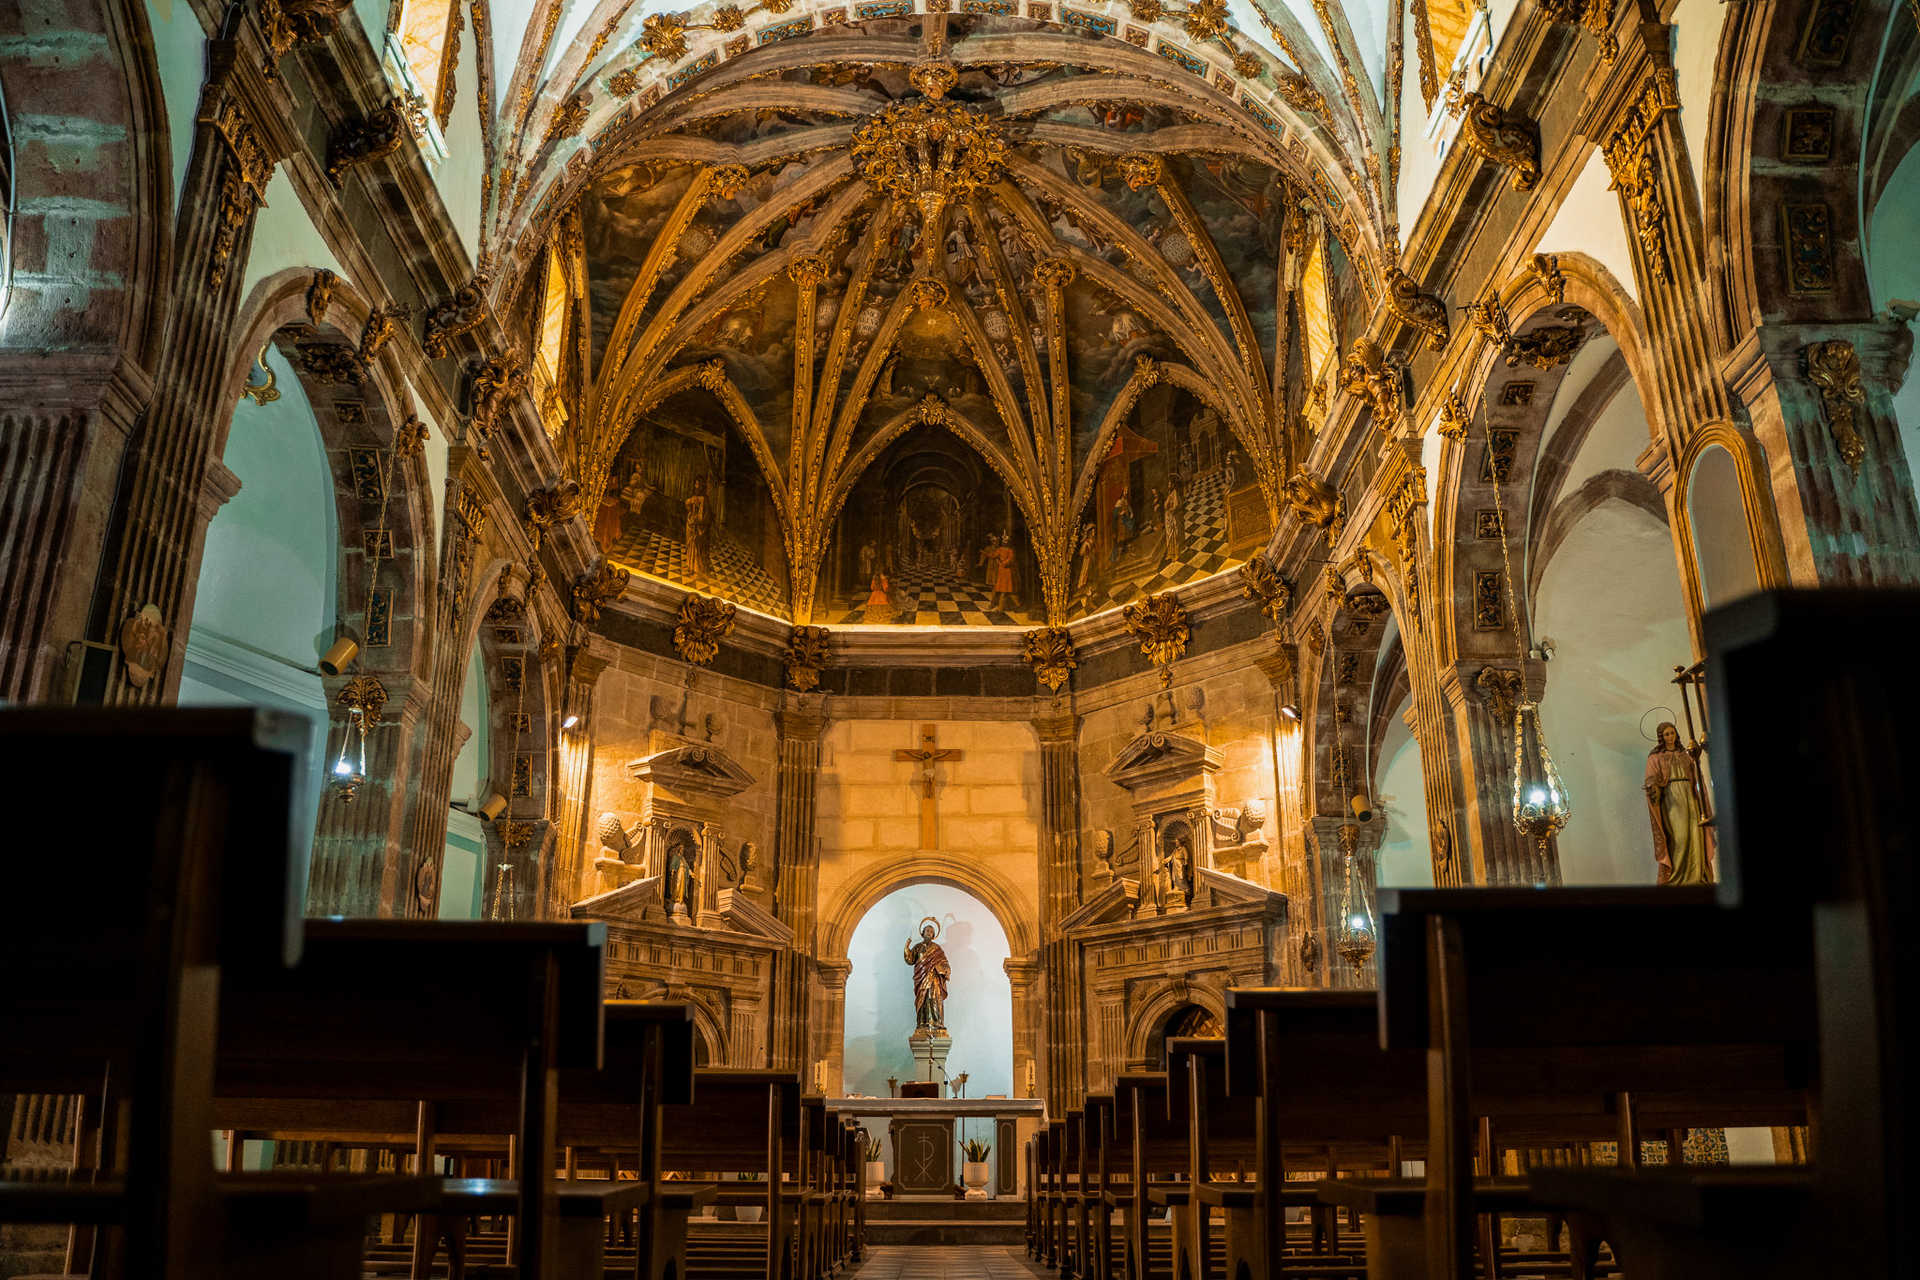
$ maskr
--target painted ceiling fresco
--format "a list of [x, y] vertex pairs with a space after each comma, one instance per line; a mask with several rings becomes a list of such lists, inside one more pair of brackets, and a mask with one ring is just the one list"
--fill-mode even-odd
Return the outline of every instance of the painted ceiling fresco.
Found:
[[[1218, 111], [1061, 62], [964, 65], [944, 56], [871, 57], [890, 40], [925, 46], [922, 24], [892, 20], [846, 25], [808, 42], [812, 56], [845, 45], [845, 59], [728, 64], [604, 143], [603, 167], [555, 218], [551, 238], [574, 289], [556, 394], [565, 398], [562, 451], [591, 502], [602, 546], [627, 568], [800, 623], [1051, 626], [1231, 568], [1264, 545], [1302, 434], [1302, 356], [1336, 343], [1341, 301], [1358, 293], [1335, 211]], [[1010, 19], [952, 17], [940, 40], [980, 40], [1015, 28]], [[530, 326], [537, 289], [527, 289], [518, 312]]]

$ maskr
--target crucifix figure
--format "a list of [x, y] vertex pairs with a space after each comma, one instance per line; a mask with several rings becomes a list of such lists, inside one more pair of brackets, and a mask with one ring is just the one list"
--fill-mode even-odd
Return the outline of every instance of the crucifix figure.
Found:
[[921, 792], [920, 815], [920, 848], [935, 849], [939, 848], [937, 812], [934, 791], [935, 763], [945, 760], [961, 760], [965, 753], [956, 749], [941, 749], [937, 747], [935, 726], [923, 724], [921, 732], [921, 747], [916, 750], [896, 750], [893, 755], [894, 761], [913, 761], [920, 765]]

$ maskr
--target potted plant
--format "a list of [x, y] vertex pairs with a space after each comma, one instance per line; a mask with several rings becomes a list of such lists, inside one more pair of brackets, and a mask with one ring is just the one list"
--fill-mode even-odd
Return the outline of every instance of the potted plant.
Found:
[[991, 1146], [983, 1140], [969, 1139], [962, 1143], [965, 1160], [963, 1167], [963, 1180], [968, 1198], [985, 1198], [990, 1176], [987, 1161]]
[[866, 1192], [869, 1197], [877, 1197], [883, 1195], [883, 1186], [885, 1179], [885, 1171], [882, 1139], [868, 1131], [865, 1137], [864, 1147], [865, 1153], [865, 1174]]
[[[764, 1209], [763, 1204], [738, 1204], [735, 1208], [736, 1219], [741, 1222], [756, 1223], [761, 1220]], [[746, 1172], [740, 1172], [735, 1176], [739, 1182], [758, 1182], [757, 1175]]]

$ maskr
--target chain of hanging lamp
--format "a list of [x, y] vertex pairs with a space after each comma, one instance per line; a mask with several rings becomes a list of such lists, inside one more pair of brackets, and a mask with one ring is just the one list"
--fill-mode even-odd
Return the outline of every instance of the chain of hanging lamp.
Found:
[[[1361, 977], [1375, 950], [1375, 935], [1364, 892], [1356, 894], [1355, 856], [1359, 830], [1352, 818], [1344, 815], [1338, 836], [1342, 849], [1342, 883], [1339, 927], [1334, 939], [1334, 950], [1349, 966], [1356, 980]], [[1332, 691], [1335, 758], [1341, 782], [1351, 785], [1353, 764], [1346, 758], [1342, 728], [1339, 664], [1334, 661]]]
[[[344, 803], [351, 802], [367, 775], [366, 739], [370, 728], [369, 713], [362, 696], [353, 696], [347, 703], [349, 720], [343, 732], [340, 752], [333, 767], [329, 783], [335, 795]], [[380, 455], [379, 486], [380, 496], [379, 511], [372, 541], [365, 549], [369, 567], [361, 634], [364, 641], [371, 641], [376, 593], [383, 552], [386, 543], [391, 480], [401, 447], [400, 433], [396, 432], [389, 449]]]
[[[513, 920], [516, 914], [516, 897], [511, 853], [522, 837], [522, 821], [513, 817], [513, 796], [517, 783], [517, 769], [522, 739], [521, 727], [526, 685], [531, 675], [526, 654], [523, 650], [520, 660], [520, 677], [515, 687], [514, 709], [510, 722], [511, 741], [507, 791], [508, 807], [500, 822], [503, 853], [496, 875], [488, 916], [495, 920]], [[530, 571], [538, 568], [537, 560], [531, 558]]]
[[[1554, 764], [1541, 723], [1538, 703], [1527, 694], [1527, 637], [1521, 618], [1519, 598], [1515, 591], [1502, 490], [1501, 468], [1495, 453], [1490, 419], [1484, 426], [1502, 562], [1503, 583], [1515, 642], [1518, 689], [1512, 720], [1513, 749], [1512, 818], [1518, 833], [1532, 840], [1542, 879], [1549, 862], [1549, 841], [1567, 825], [1572, 815], [1570, 798]], [[1528, 759], [1530, 741], [1534, 760]]]

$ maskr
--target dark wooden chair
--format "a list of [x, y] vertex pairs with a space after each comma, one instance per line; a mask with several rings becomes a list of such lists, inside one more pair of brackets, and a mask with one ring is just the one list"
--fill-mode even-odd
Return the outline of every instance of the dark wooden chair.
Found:
[[[1814, 1019], [1809, 925], [1804, 912], [1727, 911], [1714, 903], [1711, 890], [1665, 888], [1608, 890], [1385, 890], [1380, 894], [1380, 1004], [1384, 1047], [1428, 1054], [1428, 1145], [1424, 1216], [1429, 1274], [1439, 1280], [1470, 1280], [1474, 1269], [1476, 1216], [1527, 1209], [1525, 1188], [1476, 1188], [1474, 1171], [1480, 1116], [1492, 1113], [1523, 1142], [1578, 1137], [1583, 1114], [1599, 1126], [1609, 1109], [1622, 1163], [1636, 1164], [1641, 1132], [1696, 1127], [1805, 1123], [1812, 1079]], [[1490, 1271], [1499, 1266], [1491, 1248], [1482, 1243]]]
[[[695, 1071], [692, 1103], [667, 1106], [663, 1111], [661, 1165], [692, 1185], [710, 1189], [717, 1204], [763, 1208], [763, 1228], [739, 1230], [728, 1225], [688, 1235], [689, 1273], [792, 1280], [802, 1273], [801, 1231], [811, 1218], [807, 1203], [818, 1196], [805, 1183], [800, 1082], [796, 1072], [764, 1069], [704, 1068]], [[749, 1181], [724, 1179], [735, 1174], [753, 1175]]]
[[1820, 1105], [1812, 1168], [1541, 1170], [1532, 1179], [1538, 1195], [1605, 1214], [1636, 1279], [1702, 1275], [1903, 1277], [1920, 1274], [1920, 1231], [1913, 1219], [1915, 1109], [1906, 1101], [1920, 1056], [1913, 999], [1920, 988], [1920, 955], [1911, 944], [1920, 879], [1920, 745], [1920, 680], [1908, 650], [1920, 627], [1920, 593], [1821, 591], [1756, 595], [1709, 614], [1704, 622], [1722, 903], [1740, 912], [1809, 914], [1820, 1019]]
[[[10, 979], [0, 1010], [0, 1090], [102, 1097], [99, 1172], [62, 1182], [0, 1183], [0, 1222], [94, 1225], [94, 1270], [178, 1280], [222, 1276], [356, 1277], [368, 1219], [389, 1206], [416, 1207], [427, 1202], [421, 1179], [307, 1175], [215, 1175], [210, 1150], [213, 1048], [226, 1014], [219, 1001], [223, 974], [283, 975], [298, 955], [303, 834], [291, 830], [296, 797], [311, 778], [304, 753], [311, 729], [302, 717], [250, 710], [98, 709], [0, 710], [0, 773], [27, 803], [6, 893], [0, 895], [0, 962]], [[79, 815], [98, 810], [101, 788], [111, 788], [118, 817], [111, 839], [87, 839], [87, 885], [78, 902], [71, 858]]]
[[1123, 1214], [1126, 1247], [1125, 1268], [1130, 1280], [1161, 1280], [1174, 1275], [1174, 1231], [1152, 1227], [1149, 1220], [1157, 1206], [1177, 1209], [1185, 1192], [1188, 1163], [1186, 1120], [1170, 1113], [1166, 1072], [1127, 1072], [1115, 1080], [1116, 1123], [1129, 1127], [1131, 1164], [1127, 1185], [1105, 1194], [1107, 1205]]

